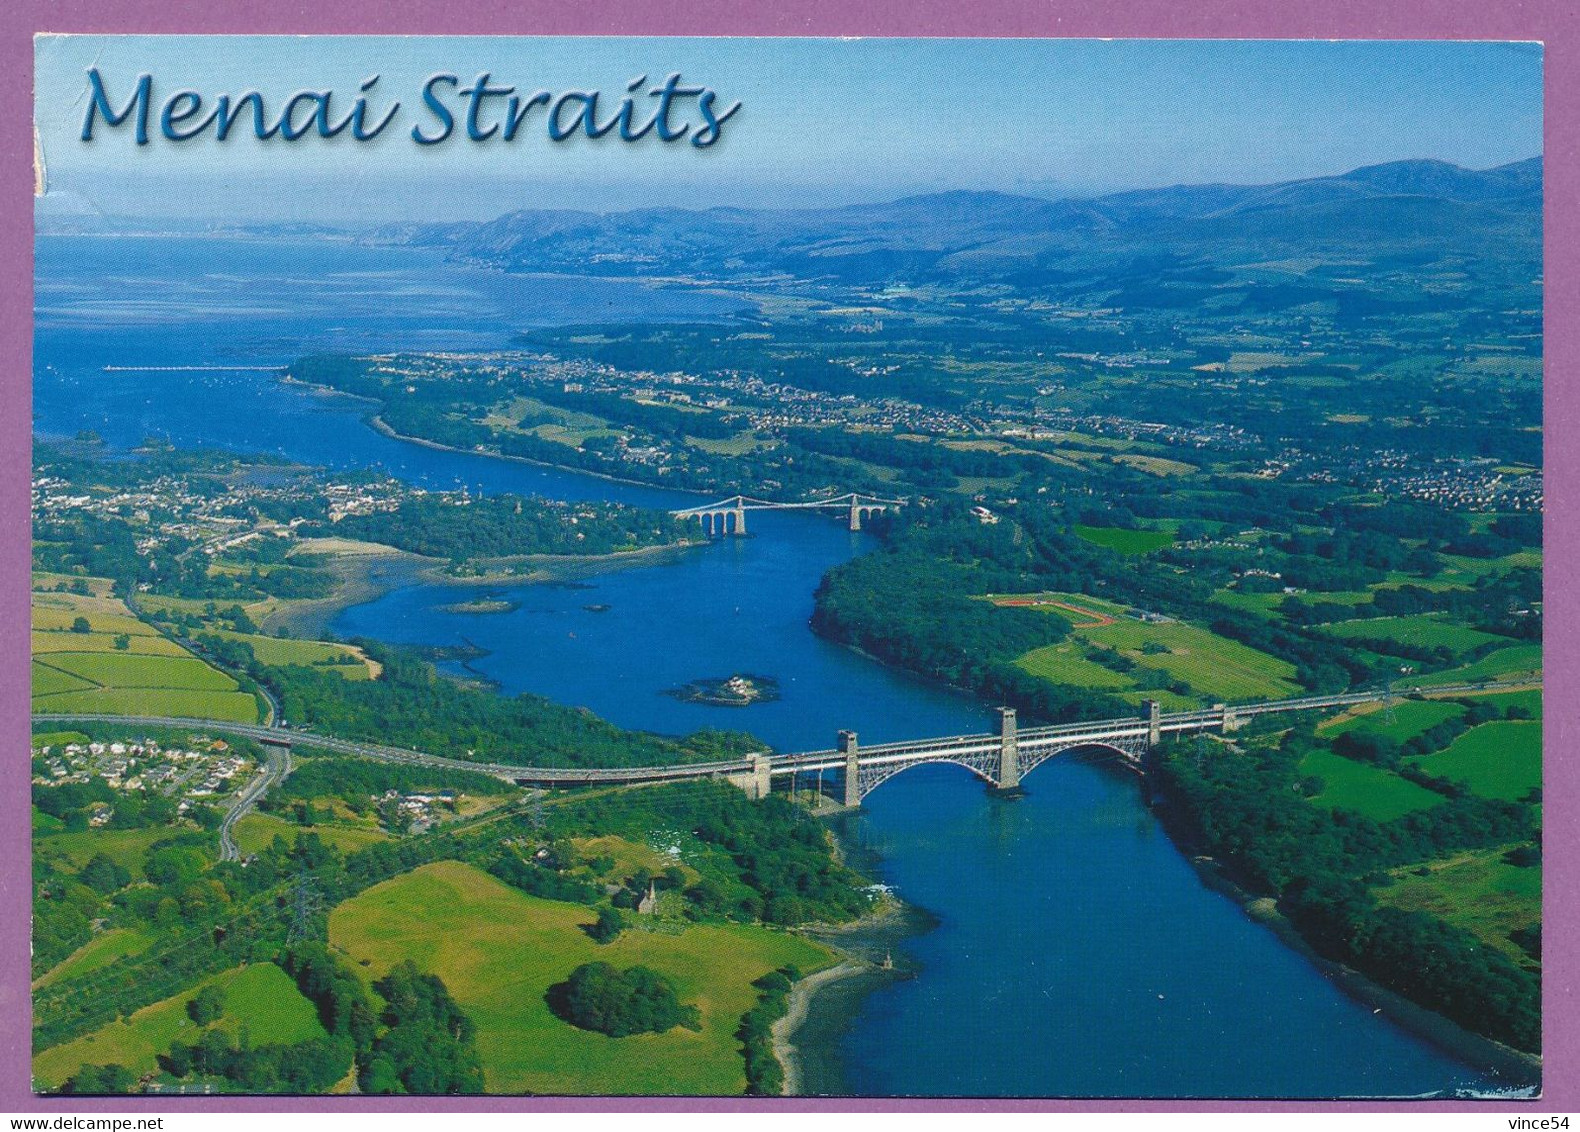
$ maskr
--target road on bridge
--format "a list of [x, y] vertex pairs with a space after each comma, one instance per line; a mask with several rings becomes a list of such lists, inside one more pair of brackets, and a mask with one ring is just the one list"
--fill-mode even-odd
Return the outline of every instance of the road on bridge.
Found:
[[[103, 722], [124, 724], [133, 719], [152, 726], [205, 730], [244, 736], [266, 744], [287, 743], [356, 757], [487, 774], [516, 784], [555, 787], [583, 785], [630, 785], [751, 774], [764, 762], [773, 777], [844, 766], [844, 753], [834, 750], [781, 754], [762, 753], [728, 760], [633, 767], [550, 767], [472, 761], [302, 731], [194, 718], [134, 717], [86, 713], [38, 713], [32, 718], [40, 723]], [[1340, 693], [1160, 714], [1158, 721], [1160, 734], [1177, 734], [1221, 728], [1229, 717], [1242, 721], [1261, 715], [1325, 709], [1392, 700], [1408, 694], [1452, 695], [1514, 685], [1484, 683]], [[1003, 741], [999, 733], [988, 733], [876, 744], [860, 748], [858, 759], [863, 765], [986, 754]], [[1076, 746], [1089, 741], [1134, 737], [1147, 729], [1146, 717], [1133, 717], [1029, 728], [1018, 731], [1018, 741], [1024, 750]], [[277, 780], [266, 776], [253, 785], [261, 787], [234, 816], [237, 821]]]

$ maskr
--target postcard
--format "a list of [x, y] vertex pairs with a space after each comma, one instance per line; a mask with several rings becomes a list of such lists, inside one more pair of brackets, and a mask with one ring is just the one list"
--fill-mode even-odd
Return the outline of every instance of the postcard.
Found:
[[1543, 1092], [1544, 48], [1507, 41], [42, 34], [35, 39], [31, 540], [31, 1087], [40, 1099], [357, 1096], [1532, 1100]]

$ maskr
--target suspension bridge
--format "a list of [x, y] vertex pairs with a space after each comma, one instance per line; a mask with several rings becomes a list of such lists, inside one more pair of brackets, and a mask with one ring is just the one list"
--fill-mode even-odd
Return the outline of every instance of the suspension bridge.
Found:
[[906, 500], [890, 499], [853, 492], [832, 498], [790, 503], [769, 501], [738, 495], [717, 502], [671, 512], [678, 519], [699, 519], [708, 537], [743, 536], [747, 533], [747, 511], [815, 511], [842, 514], [847, 517], [850, 531], [860, 531], [864, 522], [873, 516], [905, 505]]

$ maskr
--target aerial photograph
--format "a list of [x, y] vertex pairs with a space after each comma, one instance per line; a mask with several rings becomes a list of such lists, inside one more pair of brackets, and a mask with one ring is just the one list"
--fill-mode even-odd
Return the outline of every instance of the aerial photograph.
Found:
[[1542, 1089], [1543, 49], [1529, 42], [77, 36], [36, 39], [31, 631], [32, 1085], [36, 1094], [323, 1095], [1053, 1098], [1534, 1098]]

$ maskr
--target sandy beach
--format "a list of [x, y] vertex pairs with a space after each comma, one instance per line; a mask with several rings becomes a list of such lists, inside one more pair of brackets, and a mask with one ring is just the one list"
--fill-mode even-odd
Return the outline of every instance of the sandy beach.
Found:
[[871, 964], [852, 958], [848, 958], [834, 966], [815, 973], [797, 982], [789, 993], [787, 1013], [772, 1025], [773, 1053], [783, 1069], [783, 1095], [795, 1096], [804, 1094], [801, 1052], [794, 1040], [807, 1021], [813, 999], [819, 989], [839, 980], [846, 979], [870, 970]]

